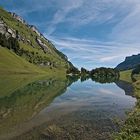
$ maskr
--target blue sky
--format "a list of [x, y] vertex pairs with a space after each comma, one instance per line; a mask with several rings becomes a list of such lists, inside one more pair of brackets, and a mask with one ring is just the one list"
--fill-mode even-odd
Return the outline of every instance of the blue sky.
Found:
[[45, 37], [51, 40], [55, 45], [57, 49], [58, 49], [68, 56], [69, 60], [77, 67], [84, 67], [89, 69], [102, 66], [113, 67], [119, 63], [124, 60], [125, 57], [134, 54], [138, 54], [140, 51], [140, 1], [138, 0], [75, 0], [14, 0], [0, 0], [0, 5], [9, 11], [15, 12], [21, 16], [29, 23], [34, 25], [43, 33]]

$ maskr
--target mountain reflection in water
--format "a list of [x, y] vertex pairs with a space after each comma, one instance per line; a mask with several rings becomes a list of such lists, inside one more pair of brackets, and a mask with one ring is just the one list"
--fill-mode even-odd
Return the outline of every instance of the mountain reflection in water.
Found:
[[[77, 140], [94, 140], [111, 139], [110, 136], [111, 133], [119, 130], [118, 126], [115, 124], [114, 119], [116, 118], [121, 119], [125, 119], [125, 111], [131, 110], [135, 103], [135, 98], [127, 95], [124, 94], [132, 91], [125, 84], [122, 80], [115, 83], [111, 83], [101, 84], [93, 81], [89, 79], [83, 79], [79, 80], [78, 81], [79, 77], [74, 77], [60, 78], [54, 77], [46, 78], [46, 77], [29, 80], [30, 76], [20, 77], [21, 76], [15, 77], [2, 77], [1, 75], [0, 82], [1, 86], [0, 101], [0, 139], [11, 139], [15, 140], [19, 139], [26, 140], [39, 140], [37, 139], [45, 140], [43, 139], [58, 140], [68, 139]], [[24, 79], [23, 81], [20, 79]]]

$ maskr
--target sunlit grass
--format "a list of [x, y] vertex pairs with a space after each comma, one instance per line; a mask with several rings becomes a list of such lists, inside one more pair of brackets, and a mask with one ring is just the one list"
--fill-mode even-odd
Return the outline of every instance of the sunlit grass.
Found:
[[130, 83], [132, 83], [131, 74], [132, 70], [128, 70], [126, 71], [121, 71], [120, 74], [120, 80], [126, 81]]
[[[4, 9], [0, 8], [0, 18], [5, 22], [8, 27], [18, 32], [22, 38], [25, 38], [25, 41], [19, 41], [20, 50], [21, 48], [23, 49], [30, 52], [33, 52], [39, 56], [48, 60], [52, 65], [54, 62], [56, 67], [52, 69], [52, 73], [57, 70], [59, 71], [61, 70], [63, 74], [65, 73], [67, 65], [68, 65], [66, 61], [67, 60], [62, 59], [59, 53], [56, 52], [53, 45], [49, 42], [39, 36], [28, 27], [27, 25], [23, 24], [12, 17], [12, 15], [6, 11]], [[11, 51], [4, 49], [0, 47], [0, 73], [30, 73], [35, 72], [40, 73], [44, 73], [44, 71], [50, 73], [52, 67], [51, 66], [47, 66], [51, 68], [50, 69], [45, 67], [41, 68], [37, 65], [36, 66], [32, 64], [25, 61], [25, 60], [27, 56], [22, 56], [23, 58], [20, 57], [16, 55]], [[38, 44], [36, 40], [36, 37], [43, 41], [43, 43], [47, 46], [49, 51], [46, 53], [44, 53], [44, 52]], [[30, 40], [30, 43], [27, 43], [27, 40]]]
[[138, 80], [136, 82], [132, 82], [131, 77], [131, 70], [127, 71], [125, 71], [120, 73], [120, 79], [124, 81], [126, 81], [132, 83], [132, 84], [134, 88], [134, 95], [137, 99], [137, 102], [135, 107], [132, 112], [130, 112], [126, 121], [122, 129], [121, 128], [121, 132], [116, 136], [115, 135], [115, 140], [140, 140], [140, 75], [136, 75], [136, 77], [134, 77]]

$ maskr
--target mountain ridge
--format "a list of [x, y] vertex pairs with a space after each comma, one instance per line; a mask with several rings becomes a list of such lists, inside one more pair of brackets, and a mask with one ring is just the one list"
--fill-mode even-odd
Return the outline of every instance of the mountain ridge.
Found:
[[[42, 68], [42, 67], [45, 69], [63, 69], [66, 73], [66, 70], [72, 67], [75, 68], [71, 62], [69, 62], [67, 56], [55, 48], [55, 47], [50, 40], [46, 39], [34, 25], [30, 25], [21, 17], [14, 13], [8, 12], [1, 8], [0, 9], [0, 33], [7, 38], [14, 38], [18, 41], [20, 49], [20, 52], [16, 53], [18, 55], [23, 58], [27, 61]], [[3, 47], [4, 47], [1, 43], [0, 45]], [[2, 39], [1, 42], [3, 41]]]
[[117, 65], [116, 68], [117, 69], [121, 71], [133, 69], [137, 67], [139, 64], [140, 66], [140, 54], [136, 54], [138, 55], [127, 56], [124, 61]]

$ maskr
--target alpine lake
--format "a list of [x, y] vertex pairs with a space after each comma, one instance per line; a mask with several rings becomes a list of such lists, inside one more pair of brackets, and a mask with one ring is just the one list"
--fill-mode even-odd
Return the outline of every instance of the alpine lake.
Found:
[[112, 139], [112, 134], [119, 131], [121, 122], [122, 125], [127, 116], [127, 112], [131, 111], [135, 105], [136, 100], [133, 96], [133, 89], [131, 85], [123, 81], [116, 81], [111, 83], [110, 81], [103, 82], [92, 79], [81, 79], [77, 77], [59, 78], [54, 76], [52, 77], [41, 77], [29, 75], [1, 75], [0, 78], [0, 140], [108, 140]]

